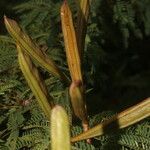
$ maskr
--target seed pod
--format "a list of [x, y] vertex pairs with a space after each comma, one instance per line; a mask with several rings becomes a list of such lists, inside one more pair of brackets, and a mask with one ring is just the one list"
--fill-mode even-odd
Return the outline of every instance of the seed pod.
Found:
[[98, 136], [100, 136], [107, 133], [114, 132], [119, 129], [121, 129], [129, 126], [140, 121], [145, 118], [150, 117], [150, 98], [147, 98], [140, 103], [131, 107], [120, 113], [114, 116], [110, 119], [100, 124], [77, 136], [72, 138], [71, 140], [72, 142], [76, 142], [82, 140], [89, 139], [87, 138], [92, 138]]
[[75, 31], [73, 24], [72, 14], [70, 9], [66, 1], [65, 1], [62, 6], [61, 9], [61, 17], [62, 29], [64, 37], [65, 46], [67, 58], [67, 60], [70, 72], [72, 80], [72, 81], [76, 81], [78, 80], [82, 81], [81, 66], [81, 64], [79, 54], [79, 50], [78, 50], [76, 38]]
[[56, 106], [52, 109], [51, 118], [51, 133], [50, 131], [51, 137], [51, 149], [54, 150], [71, 150], [70, 135], [69, 122], [68, 117], [64, 109], [60, 106]]
[[55, 76], [63, 80], [64, 80], [64, 82], [68, 83], [68, 79], [66, 77], [59, 69], [52, 59], [51, 59], [42, 51], [40, 49], [37, 44], [33, 42], [29, 36], [21, 30], [21, 29], [17, 23], [17, 22], [4, 16], [5, 25], [9, 33], [22, 49], [38, 62], [40, 66], [41, 66], [47, 70], [47, 71], [51, 73]]
[[77, 25], [76, 34], [78, 47], [80, 56], [81, 60], [82, 58], [84, 49], [85, 39], [87, 27], [87, 24], [89, 13], [90, 2], [89, 1], [91, 0], [78, 0], [79, 6], [79, 8], [77, 18]]
[[[40, 107], [41, 107], [48, 119], [50, 118], [51, 109], [53, 106], [53, 100], [51, 96], [49, 95], [46, 87], [44, 83], [44, 82], [40, 76], [38, 71], [36, 67], [32, 62], [29, 56], [23, 51], [19, 45], [17, 45], [18, 55], [19, 64], [21, 69], [28, 84], [32, 91], [35, 96], [35, 97], [38, 102]], [[49, 102], [50, 100], [50, 104]]]
[[83, 90], [82, 83], [79, 81], [75, 81], [77, 82], [72, 82], [72, 83], [69, 90], [70, 95], [71, 99], [71, 101], [74, 111], [75, 115], [82, 120], [84, 124], [85, 124], [89, 123], [87, 121], [87, 114], [86, 105], [84, 99]]
[[70, 88], [70, 93], [71, 101], [74, 111], [75, 115], [81, 119], [83, 123], [84, 124], [85, 124], [88, 126], [87, 114], [86, 105], [84, 98], [83, 82], [82, 77], [81, 69], [81, 65], [78, 47], [76, 38], [75, 31], [73, 24], [72, 14], [70, 9], [66, 1], [65, 0], [61, 8], [61, 17], [62, 29], [64, 37], [64, 41], [65, 45], [67, 60], [68, 64], [70, 73], [71, 74], [72, 82]]

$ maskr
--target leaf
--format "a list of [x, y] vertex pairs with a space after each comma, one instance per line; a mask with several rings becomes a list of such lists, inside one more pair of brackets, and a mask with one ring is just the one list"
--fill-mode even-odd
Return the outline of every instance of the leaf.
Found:
[[57, 105], [58, 106], [56, 106], [52, 109], [51, 118], [51, 146], [52, 150], [70, 150], [71, 148], [70, 137], [69, 120], [67, 115], [65, 111], [62, 107]]
[[[32, 62], [28, 54], [25, 54], [25, 53], [19, 45], [17, 45], [18, 55], [19, 64], [22, 71], [26, 80], [27, 80], [28, 84], [36, 98], [40, 106], [49, 120], [50, 117], [51, 109], [53, 105], [53, 100], [51, 96], [49, 95], [46, 87], [44, 83], [44, 82], [40, 76], [38, 71], [34, 64]], [[49, 100], [50, 102], [50, 103], [48, 102]]]

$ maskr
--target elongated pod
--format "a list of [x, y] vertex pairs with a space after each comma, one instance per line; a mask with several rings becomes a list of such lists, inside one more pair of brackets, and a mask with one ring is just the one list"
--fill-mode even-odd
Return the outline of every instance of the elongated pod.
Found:
[[36, 67], [32, 62], [29, 56], [23, 51], [19, 45], [17, 45], [18, 55], [19, 64], [22, 71], [26, 80], [34, 95], [39, 104], [39, 105], [42, 109], [49, 120], [50, 116], [51, 110], [54, 104], [53, 103], [53, 98], [49, 95], [46, 87], [44, 82], [40, 76], [38, 71]]
[[21, 29], [17, 22], [4, 16], [4, 20], [6, 28], [9, 33], [18, 44], [24, 51], [38, 62], [38, 64], [44, 68], [49, 72], [53, 74], [55, 76], [61, 79], [66, 83], [68, 83], [69, 82], [65, 75], [63, 74], [54, 62], [53, 60], [48, 57], [45, 53], [41, 51], [37, 44], [33, 42], [31, 38], [24, 32]]
[[91, 138], [102, 135], [105, 133], [111, 132], [115, 132], [117, 129], [121, 129], [129, 126], [140, 121], [145, 118], [150, 116], [150, 98], [148, 98], [146, 99], [140, 103], [127, 109], [124, 111], [116, 115], [109, 120], [96, 126], [81, 134], [77, 136], [72, 138], [71, 141], [74, 142], [86, 139]]
[[64, 39], [65, 47], [69, 69], [71, 75], [72, 81], [76, 81], [80, 80], [82, 82], [81, 65], [77, 43], [75, 32], [75, 30], [73, 24], [72, 14], [70, 9], [66, 1], [65, 0], [61, 8], [61, 20], [62, 28]]
[[75, 30], [73, 24], [72, 14], [70, 9], [66, 1], [65, 0], [61, 8], [61, 19], [63, 35], [64, 35], [64, 40], [66, 52], [69, 69], [71, 75], [72, 81], [70, 88], [70, 93], [72, 105], [75, 113], [77, 117], [78, 117], [82, 120], [83, 124], [87, 124], [88, 123], [87, 118], [86, 106], [84, 98], [84, 92], [82, 76], [81, 69], [81, 65], [79, 53], [75, 32]]

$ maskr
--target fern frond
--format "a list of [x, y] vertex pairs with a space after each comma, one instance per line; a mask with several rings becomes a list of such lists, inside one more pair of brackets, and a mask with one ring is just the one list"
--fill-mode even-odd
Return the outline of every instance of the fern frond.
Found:
[[[47, 0], [33, 0], [26, 2], [19, 5], [14, 8], [17, 12], [21, 14], [22, 25], [25, 27], [31, 24], [32, 23], [36, 23], [41, 26], [45, 25], [44, 24], [48, 19], [49, 18], [56, 16], [59, 14], [59, 8], [60, 4], [58, 3], [55, 4], [54, 2]], [[25, 11], [27, 15], [23, 14]], [[30, 19], [28, 19], [26, 18], [30, 17]]]
[[16, 111], [15, 109], [13, 110], [12, 108], [12, 114], [10, 111], [10, 113], [7, 124], [7, 129], [11, 131], [9, 137], [7, 139], [6, 146], [10, 147], [12, 150], [16, 150], [16, 145], [19, 135], [19, 130], [22, 125], [23, 125], [24, 119], [23, 115], [22, 115], [21, 111]]
[[9, 80], [11, 81], [7, 81], [7, 83], [4, 83], [0, 84], [0, 95], [4, 94], [7, 90], [8, 91], [13, 88], [20, 85], [20, 82], [16, 80]]
[[34, 129], [25, 131], [21, 137], [19, 137], [16, 145], [17, 149], [18, 150], [21, 148], [25, 147], [29, 148], [33, 147], [37, 147], [37, 145], [41, 147], [48, 147], [49, 142], [48, 142], [49, 140], [48, 139], [49, 135], [44, 132], [44, 130], [40, 130], [37, 128]]
[[[19, 135], [18, 135], [16, 143], [14, 143], [14, 144], [16, 148], [15, 150], [20, 150], [21, 148], [25, 148], [25, 147], [30, 149], [43, 149], [43, 150], [47, 148], [49, 144], [49, 123], [46, 119], [46, 118], [42, 113], [41, 109], [39, 109], [37, 104], [34, 103], [33, 105], [31, 102], [30, 110], [27, 111], [29, 112], [24, 112], [28, 114], [29, 115], [24, 114], [26, 121], [25, 123], [24, 121], [24, 126], [21, 126], [19, 131]], [[17, 115], [16, 115], [17, 117], [19, 116]], [[11, 146], [10, 147], [11, 149]]]
[[148, 138], [137, 135], [133, 135], [133, 133], [131, 134], [120, 135], [120, 138], [118, 142], [121, 146], [130, 148], [131, 149], [136, 149], [134, 150], [138, 149], [145, 150], [149, 147], [150, 147], [150, 137], [148, 140]]
[[128, 128], [126, 130], [122, 130], [119, 132], [114, 133], [107, 135], [95, 138], [96, 140], [100, 141], [101, 149], [105, 149], [104, 150], [111, 147], [112, 149], [116, 147], [117, 146], [121, 146], [119, 147], [123, 150], [138, 150], [148, 150], [150, 146], [150, 132], [149, 119], [145, 119], [143, 122]]
[[14, 65], [16, 62], [16, 56], [17, 58], [16, 54], [14, 42], [15, 41], [11, 40], [13, 39], [7, 36], [0, 35], [0, 72], [2, 72], [2, 71], [7, 69]]
[[132, 31], [135, 36], [139, 38], [142, 38], [142, 33], [138, 27], [135, 21], [135, 11], [132, 6], [131, 1], [116, 0], [116, 4], [115, 4], [113, 9], [114, 15], [113, 17], [114, 21], [114, 22], [118, 23], [118, 24], [120, 28], [121, 33], [122, 33], [124, 45], [127, 49], [128, 46], [128, 42], [129, 44], [128, 40], [130, 35], [130, 31]]

